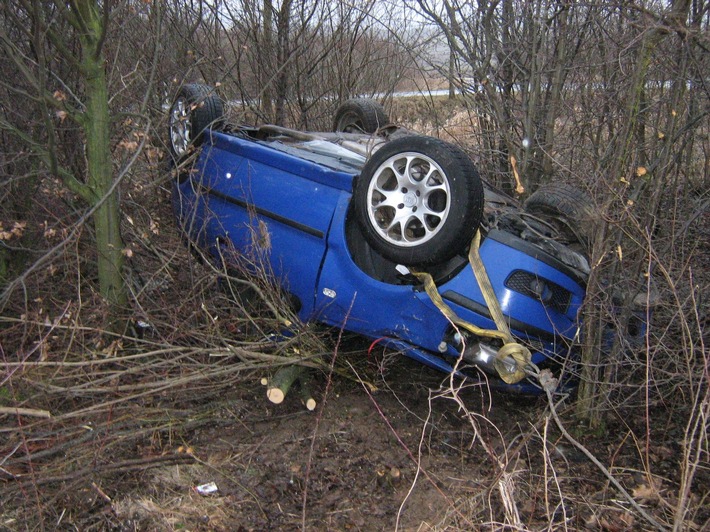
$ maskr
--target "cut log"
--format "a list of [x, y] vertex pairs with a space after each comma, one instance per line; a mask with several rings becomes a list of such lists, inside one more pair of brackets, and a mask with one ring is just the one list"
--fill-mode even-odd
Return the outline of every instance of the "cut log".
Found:
[[301, 399], [307, 410], [311, 411], [315, 410], [317, 404], [315, 399], [313, 398], [311, 390], [311, 384], [312, 380], [311, 377], [310, 372], [304, 372], [299, 378], [299, 392]]
[[279, 369], [270, 381], [267, 390], [267, 397], [272, 403], [277, 404], [282, 403], [289, 390], [293, 384], [307, 369], [297, 365], [285, 366]]
[[316, 400], [311, 397], [309, 397], [309, 398], [305, 400], [305, 405], [308, 411], [314, 411], [317, 405]]

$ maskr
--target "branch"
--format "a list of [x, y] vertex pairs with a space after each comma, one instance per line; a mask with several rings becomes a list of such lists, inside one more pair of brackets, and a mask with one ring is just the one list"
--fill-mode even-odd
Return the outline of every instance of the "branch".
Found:
[[22, 416], [36, 417], [45, 418], [50, 418], [51, 416], [50, 412], [46, 410], [26, 408], [12, 407], [0, 407], [0, 415], [9, 414], [9, 415]]
[[[96, 200], [91, 207], [74, 225], [74, 227], [68, 236], [48, 251], [19, 276], [11, 282], [8, 283], [0, 294], [0, 309], [4, 308], [13, 292], [19, 285], [23, 285], [28, 276], [33, 272], [49, 262], [73, 240], [87, 221], [116, 190], [125, 177], [137, 158], [141, 153], [144, 145], [149, 136], [148, 134], [151, 124], [149, 121], [145, 129], [145, 133], [142, 137], [141, 143], [127, 164], [120, 173], [104, 196]], [[80, 182], [72, 175], [68, 173], [76, 183], [78, 183], [83, 187], [87, 186]], [[94, 197], [92, 193], [90, 202], [89, 203], [93, 202]]]
[[29, 135], [21, 131], [5, 120], [0, 119], [0, 130], [4, 130], [16, 136], [26, 143], [34, 154], [49, 168], [51, 173], [61, 178], [67, 187], [74, 193], [78, 195], [84, 200], [90, 203], [94, 201], [95, 199], [88, 186], [84, 183], [77, 179], [75, 175], [67, 169], [58, 165], [54, 153], [43, 146]]
[[70, 0], [68, 3], [70, 8], [67, 8], [67, 3], [60, 0], [54, 0], [54, 4], [59, 12], [60, 12], [66, 21], [80, 34], [87, 34], [88, 29], [83, 19], [80, 15], [79, 8], [77, 4], [77, 0]]
[[110, 9], [110, 2], [106, 1], [102, 3], [104, 9], [103, 14], [99, 37], [97, 42], [95, 46], [94, 57], [95, 60], [99, 60], [101, 56], [103, 47], [106, 37], [108, 30], [111, 10]]
[[[58, 36], [55, 30], [41, 18], [41, 8], [39, 3], [32, 5], [26, 0], [19, 0], [27, 14], [34, 20], [36, 26], [33, 30], [35, 34], [34, 37], [38, 38], [45, 33], [63, 57], [69, 62], [71, 67], [78, 68], [79, 64], [74, 55], [66, 45], [63, 39]], [[22, 28], [27, 25], [18, 20], [12, 10], [9, 10], [16, 26]], [[66, 7], [60, 2], [54, 2], [58, 9], [66, 17]], [[67, 19], [72, 24], [71, 20]]]
[[[656, 530], [668, 530], [665, 526], [660, 523], [642, 507], [638, 504], [628, 492], [603, 464], [581, 443], [574, 438], [565, 428], [557, 413], [550, 386], [545, 385], [542, 378], [540, 382], [547, 395], [551, 413], [558, 428], [567, 441], [581, 452], [600, 470], [609, 481], [623, 496], [631, 505], [643, 518], [654, 526]], [[540, 377], [544, 377], [544, 372], [550, 370], [542, 370]]]
[[[45, 484], [70, 481], [80, 479], [101, 472], [105, 473], [114, 472], [124, 472], [136, 470], [143, 470], [168, 464], [188, 462], [195, 461], [191, 454], [172, 454], [168, 455], [136, 459], [131, 459], [103, 465], [94, 465], [80, 469], [68, 474], [49, 477], [40, 477], [34, 478], [21, 482], [20, 486], [31, 485], [36, 486]], [[14, 478], [19, 479], [23, 477], [18, 475]]]

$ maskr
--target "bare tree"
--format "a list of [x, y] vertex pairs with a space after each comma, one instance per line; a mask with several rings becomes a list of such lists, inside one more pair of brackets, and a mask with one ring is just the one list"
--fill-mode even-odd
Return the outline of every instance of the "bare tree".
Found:
[[565, 110], [562, 91], [576, 55], [587, 37], [594, 8], [585, 6], [572, 9], [570, 4], [556, 1], [515, 3], [511, 0], [493, 2], [461, 3], [446, 1], [440, 4], [419, 0], [414, 8], [440, 29], [446, 38], [457, 65], [475, 80], [478, 93], [472, 105], [484, 137], [490, 172], [499, 177], [495, 180], [505, 188], [521, 193], [525, 187], [532, 188], [553, 174], [552, 152], [554, 145], [555, 121]]
[[[601, 3], [576, 4], [556, 1], [434, 2], [419, 0], [409, 5], [441, 32], [454, 56], [460, 76], [472, 76], [479, 84], [479, 92], [463, 100], [469, 105], [474, 130], [481, 133], [477, 150], [486, 177], [510, 189], [533, 189], [540, 183], [554, 179], [577, 183], [597, 197], [600, 223], [591, 256], [593, 268], [584, 315], [582, 380], [577, 413], [596, 425], [617, 384], [627, 378], [624, 371], [627, 353], [634, 352], [623, 334], [645, 320], [649, 305], [654, 303], [652, 283], [655, 262], [674, 255], [662, 246], [678, 247], [671, 240], [678, 222], [667, 215], [679, 211], [679, 197], [669, 198], [668, 190], [687, 196], [698, 182], [707, 182], [707, 168], [702, 179], [692, 170], [697, 160], [696, 133], [707, 126], [707, 80], [699, 71], [707, 67], [707, 3], [677, 0], [664, 7], [648, 1], [617, 6]], [[431, 58], [442, 74], [452, 76], [448, 58]], [[701, 199], [698, 209], [708, 208]]]
[[[609, 340], [604, 338], [604, 328], [598, 325], [606, 319], [598, 313], [603, 306], [592, 303], [607, 298], [613, 309], [606, 308], [605, 312], [615, 314], [617, 329], [625, 332], [632, 324], [635, 315], [652, 296], [650, 286], [653, 268], [649, 266], [649, 254], [657, 253], [658, 249], [649, 248], [649, 238], [656, 234], [658, 221], [665, 218], [660, 210], [665, 200], [665, 192], [675, 179], [673, 175], [673, 151], [681, 149], [706, 112], [684, 117], [688, 121], [683, 126], [677, 109], [686, 91], [687, 72], [675, 72], [671, 69], [659, 69], [654, 73], [650, 67], [674, 35], [683, 36], [689, 24], [690, 1], [683, 0], [672, 3], [666, 11], [650, 12], [637, 6], [622, 15], [624, 31], [634, 31], [639, 18], [654, 21], [633, 39], [637, 44], [629, 55], [630, 77], [621, 91], [620, 121], [613, 128], [599, 170], [612, 178], [603, 180], [606, 199], [601, 207], [602, 217], [591, 261], [599, 265], [591, 279], [589, 287], [590, 299], [585, 317], [585, 349], [583, 353], [583, 375], [577, 411], [580, 416], [589, 418], [594, 426], [602, 421], [601, 410], [593, 407], [607, 401], [626, 347], [623, 335], [614, 335], [609, 355], [602, 358], [601, 346]], [[682, 64], [690, 48], [682, 45], [678, 57]], [[668, 95], [664, 89], [666, 84], [671, 85]], [[606, 368], [602, 375], [598, 373], [598, 367]], [[659, 113], [651, 120], [652, 109]]]
[[[0, 31], [0, 40], [5, 54], [13, 59], [12, 79], [20, 81], [21, 85], [5, 89], [16, 101], [36, 108], [44, 127], [29, 131], [21, 124], [3, 121], [4, 129], [23, 142], [50, 174], [59, 178], [91, 208], [96, 241], [96, 255], [100, 293], [116, 309], [126, 306], [127, 296], [122, 274], [123, 260], [118, 193], [111, 159], [109, 97], [105, 65], [105, 43], [108, 27], [110, 8], [92, 0], [81, 0], [67, 5], [63, 2], [33, 3], [19, 1], [6, 3], [3, 9], [4, 23]], [[61, 132], [69, 124], [75, 126], [72, 140], [81, 142], [83, 150], [73, 150], [74, 156], [65, 157], [61, 150], [62, 145]]]
[[[250, 0], [234, 4], [223, 4], [220, 17], [203, 18], [201, 30], [195, 32], [192, 38], [197, 45], [191, 47], [201, 52], [199, 62], [209, 61], [208, 55], [222, 57], [221, 67], [206, 75], [203, 67], [199, 71], [206, 82], [221, 82], [223, 94], [229, 99], [240, 102], [261, 121], [304, 127], [322, 127], [330, 122], [323, 110], [331, 112], [339, 102], [354, 95], [390, 94], [411, 64], [406, 48], [392, 41], [375, 15], [377, 3], [373, 0], [358, 5], [331, 2], [289, 0], [280, 2]], [[223, 28], [218, 37], [216, 32], [206, 28], [216, 24]]]

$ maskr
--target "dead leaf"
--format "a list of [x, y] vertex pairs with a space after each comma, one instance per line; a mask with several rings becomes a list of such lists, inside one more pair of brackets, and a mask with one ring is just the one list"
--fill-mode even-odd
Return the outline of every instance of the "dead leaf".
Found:
[[25, 227], [26, 229], [27, 222], [14, 222], [12, 229], [4, 229], [3, 225], [4, 224], [0, 223], [0, 240], [9, 240], [13, 238], [18, 238], [22, 237]]
[[634, 529], [634, 523], [635, 521], [634, 516], [627, 512], [615, 512], [604, 516], [599, 519], [599, 524], [601, 529], [608, 532], [626, 532]]
[[164, 155], [163, 151], [156, 148], [152, 147], [145, 150], [146, 157], [149, 163], [153, 165], [157, 164], [163, 157]]
[[632, 489], [632, 496], [641, 503], [651, 503], [660, 501], [659, 487], [655, 481], [638, 484], [638, 486]]
[[119, 148], [131, 151], [135, 151], [138, 147], [138, 142], [125, 139], [118, 143]]
[[27, 224], [26, 220], [21, 222], [14, 222], [13, 228], [11, 232], [12, 232], [13, 235], [17, 237], [21, 237]]
[[43, 225], [44, 225], [44, 238], [49, 239], [55, 236], [57, 231], [53, 228], [48, 226], [48, 222], [46, 220]]
[[[651, 456], [656, 459], [665, 460], [670, 460], [676, 456], [676, 452], [668, 446], [662, 445], [653, 445], [651, 448]], [[649, 273], [645, 271], [644, 276], [649, 278]]]

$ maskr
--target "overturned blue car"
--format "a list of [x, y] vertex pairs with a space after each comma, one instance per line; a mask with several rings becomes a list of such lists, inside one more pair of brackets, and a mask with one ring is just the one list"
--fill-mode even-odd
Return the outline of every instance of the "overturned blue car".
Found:
[[235, 255], [266, 257], [275, 281], [288, 293], [302, 321], [315, 321], [364, 335], [439, 370], [488, 380], [491, 384], [512, 391], [535, 393], [540, 386], [528, 376], [526, 365], [550, 369], [561, 379], [577, 356], [575, 346], [586, 283], [590, 270], [585, 251], [593, 214], [590, 200], [579, 190], [560, 183], [536, 190], [523, 205], [485, 183], [464, 151], [454, 145], [393, 126], [381, 106], [372, 100], [350, 99], [337, 110], [332, 132], [304, 132], [271, 125], [255, 127], [224, 123], [223, 104], [212, 88], [192, 83], [181, 88], [170, 109], [170, 147], [176, 167], [172, 198], [175, 217], [188, 240], [226, 268]]

